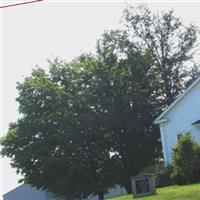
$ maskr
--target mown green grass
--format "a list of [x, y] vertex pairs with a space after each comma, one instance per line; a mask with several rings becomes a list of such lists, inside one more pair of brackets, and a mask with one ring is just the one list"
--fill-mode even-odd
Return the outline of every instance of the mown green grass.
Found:
[[[157, 189], [157, 194], [152, 196], [136, 198], [133, 199], [142, 200], [200, 200], [200, 184], [191, 184], [193, 185], [181, 186], [171, 186]], [[134, 196], [130, 195], [125, 195], [123, 196], [122, 196], [111, 198], [113, 200], [132, 200]]]

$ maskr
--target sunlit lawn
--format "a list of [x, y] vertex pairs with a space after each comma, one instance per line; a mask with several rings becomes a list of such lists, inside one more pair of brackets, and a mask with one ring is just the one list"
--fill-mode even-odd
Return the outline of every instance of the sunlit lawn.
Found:
[[[152, 196], [137, 198], [135, 199], [142, 200], [200, 200], [200, 184], [191, 184], [193, 185], [181, 186], [171, 186], [157, 189], [157, 194]], [[123, 196], [122, 196], [111, 198], [113, 200], [132, 200], [134, 196], [130, 195], [125, 195]]]

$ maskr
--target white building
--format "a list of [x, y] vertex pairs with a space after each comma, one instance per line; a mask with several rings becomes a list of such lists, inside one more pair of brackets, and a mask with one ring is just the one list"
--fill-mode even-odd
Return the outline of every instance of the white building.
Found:
[[171, 164], [172, 162], [172, 151], [173, 147], [177, 144], [178, 139], [180, 135], [186, 132], [190, 132], [194, 140], [200, 143], [200, 76], [193, 84], [168, 107], [154, 122], [154, 123], [159, 125], [160, 127], [161, 138], [163, 151], [164, 161], [166, 166]]
[[[38, 190], [36, 188], [29, 186], [31, 185], [24, 184], [14, 189], [3, 195], [3, 200], [59, 200], [56, 198], [54, 198], [52, 194], [48, 192], [44, 191]], [[105, 193], [105, 198], [126, 194], [126, 191], [122, 188], [117, 186], [116, 188], [109, 189], [108, 193], [106, 195]], [[93, 197], [89, 197], [88, 200], [98, 200], [98, 197], [96, 196], [91, 196]]]

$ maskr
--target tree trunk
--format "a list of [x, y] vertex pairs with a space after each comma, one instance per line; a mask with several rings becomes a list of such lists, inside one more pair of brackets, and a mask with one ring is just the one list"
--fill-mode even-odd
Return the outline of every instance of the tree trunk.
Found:
[[131, 194], [132, 192], [131, 182], [127, 182], [124, 186], [126, 190], [127, 194]]
[[104, 200], [104, 193], [103, 192], [99, 192], [98, 195], [99, 200]]
[[[168, 106], [174, 101], [174, 97], [172, 91], [172, 87], [170, 83], [170, 81], [167, 77], [167, 73], [166, 72], [163, 72], [162, 77], [162, 78], [164, 82], [164, 89], [166, 96], [166, 100], [167, 100], [166, 102]], [[165, 71], [166, 71], [166, 66], [162, 66], [162, 67], [164, 70]]]

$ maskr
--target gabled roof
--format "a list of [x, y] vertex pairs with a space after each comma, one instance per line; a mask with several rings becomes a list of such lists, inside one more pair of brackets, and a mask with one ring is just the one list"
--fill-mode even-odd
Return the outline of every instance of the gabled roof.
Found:
[[3, 195], [4, 199], [13, 199], [13, 195], [14, 196], [18, 199], [23, 199], [21, 198], [19, 197], [23, 197], [24, 200], [25, 198], [29, 199], [29, 196], [31, 196], [35, 199], [39, 199], [40, 196], [44, 196], [46, 192], [36, 188], [37, 187], [32, 187], [31, 185], [27, 184], [24, 184], [20, 185], [4, 194]]
[[9, 191], [2, 196], [4, 196], [10, 193], [18, 190], [23, 187], [24, 187], [25, 184], [21, 184], [23, 185], [20, 185], [13, 189]]
[[182, 100], [184, 96], [186, 96], [199, 82], [200, 84], [200, 77], [198, 78], [184, 91], [172, 104], [168, 107], [166, 109], [161, 115], [154, 120], [154, 123], [157, 124], [167, 121], [164, 119], [162, 119], [177, 103]]

